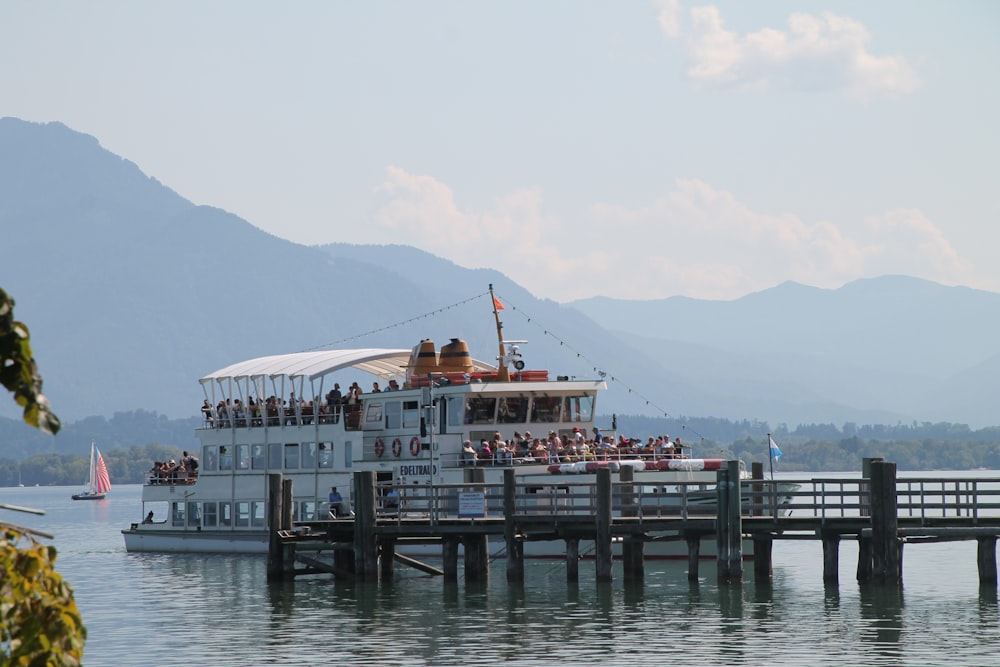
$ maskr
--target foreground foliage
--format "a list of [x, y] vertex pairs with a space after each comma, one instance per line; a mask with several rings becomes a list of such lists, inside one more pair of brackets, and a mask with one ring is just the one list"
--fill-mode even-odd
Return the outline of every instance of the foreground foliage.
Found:
[[34, 666], [79, 665], [82, 659], [86, 633], [70, 587], [55, 570], [56, 548], [36, 543], [32, 537], [10, 526], [3, 526], [3, 538], [0, 542], [0, 641], [0, 665]]
[[[39, 667], [81, 665], [86, 633], [70, 587], [55, 570], [56, 549], [36, 542], [29, 531], [0, 522], [3, 533], [0, 543], [0, 665]], [[0, 288], [0, 383], [12, 393], [17, 404], [24, 408], [23, 420], [30, 425], [54, 436], [62, 426], [41, 391], [42, 380], [31, 352], [28, 328], [13, 318], [13, 300]]]
[[23, 418], [25, 422], [48, 433], [55, 434], [60, 428], [59, 419], [50, 411], [48, 401], [42, 392], [42, 380], [31, 351], [29, 331], [26, 325], [15, 320], [13, 312], [14, 301], [4, 290], [0, 288], [0, 383], [12, 393], [17, 404], [23, 407]]

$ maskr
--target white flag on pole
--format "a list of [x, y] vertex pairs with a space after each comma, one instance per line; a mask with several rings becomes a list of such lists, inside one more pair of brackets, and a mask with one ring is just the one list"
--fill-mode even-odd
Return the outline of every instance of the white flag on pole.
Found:
[[771, 457], [775, 460], [779, 460], [782, 455], [782, 453], [778, 445], [773, 438], [769, 434], [769, 439], [770, 453]]

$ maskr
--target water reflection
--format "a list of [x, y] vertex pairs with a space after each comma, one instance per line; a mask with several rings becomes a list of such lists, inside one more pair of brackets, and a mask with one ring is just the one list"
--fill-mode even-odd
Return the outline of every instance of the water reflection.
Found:
[[129, 664], [242, 666], [263, 664], [300, 665], [561, 665], [764, 664], [817, 666], [938, 664], [946, 658], [950, 666], [995, 664], [1000, 647], [1000, 622], [996, 586], [979, 587], [974, 542], [907, 547], [905, 601], [899, 588], [823, 585], [821, 551], [815, 543], [783, 542], [774, 552], [774, 579], [720, 587], [711, 564], [703, 564], [704, 576], [690, 583], [685, 563], [649, 562], [642, 585], [626, 584], [620, 564], [615, 564], [613, 582], [596, 584], [592, 561], [581, 562], [579, 584], [567, 584], [565, 563], [526, 561], [524, 583], [507, 585], [503, 561], [493, 563], [488, 583], [449, 583], [399, 567], [391, 584], [356, 583], [319, 575], [268, 585], [265, 558], [191, 555], [124, 554], [119, 530], [137, 518], [138, 489], [116, 487], [114, 500], [103, 504], [73, 503], [68, 495], [77, 489], [0, 489], [0, 502], [46, 508], [50, 513], [32, 526], [57, 534], [58, 569], [73, 586], [89, 632], [84, 664]]
[[904, 604], [903, 587], [899, 585], [868, 584], [861, 586], [859, 599], [861, 618], [868, 621], [860, 634], [860, 641], [875, 645], [878, 654], [889, 659], [900, 659], [902, 652], [900, 642], [903, 626], [902, 612]]

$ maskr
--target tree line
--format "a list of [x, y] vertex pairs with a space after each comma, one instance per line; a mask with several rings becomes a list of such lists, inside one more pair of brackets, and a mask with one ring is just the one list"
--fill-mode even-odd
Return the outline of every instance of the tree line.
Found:
[[[610, 430], [613, 422], [620, 434], [643, 439], [659, 435], [680, 436], [695, 457], [739, 458], [748, 464], [755, 461], [768, 462], [767, 433], [774, 437], [784, 454], [776, 464], [776, 470], [812, 472], [859, 470], [863, 457], [880, 457], [897, 463], [900, 470], [933, 470], [1000, 469], [1000, 428], [973, 430], [962, 424], [936, 423], [886, 425], [822, 424], [801, 425], [793, 429], [756, 420], [730, 420], [715, 418], [670, 419], [623, 415], [597, 417], [597, 426]], [[82, 485], [87, 481], [90, 440], [97, 441], [114, 484], [142, 483], [153, 462], [179, 458], [183, 450], [198, 450], [194, 431], [200, 423], [199, 417], [172, 419], [144, 410], [116, 413], [112, 418], [92, 417], [64, 425], [57, 437], [46, 435], [15, 420], [0, 419], [0, 441], [4, 442], [4, 458], [0, 458], [0, 486], [32, 485]]]

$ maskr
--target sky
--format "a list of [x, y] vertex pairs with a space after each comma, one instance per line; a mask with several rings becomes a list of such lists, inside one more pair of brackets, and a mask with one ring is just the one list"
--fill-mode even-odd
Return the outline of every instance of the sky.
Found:
[[1000, 293], [1000, 173], [999, 2], [852, 1], [688, 2], [682, 0], [379, 2], [130, 1], [4, 0], [0, 5], [0, 114], [39, 122], [58, 121], [87, 134], [192, 202], [226, 209], [273, 235], [308, 245], [334, 242], [411, 245], [469, 268], [496, 268], [537, 296], [563, 302], [589, 297], [732, 299], [789, 281], [831, 289], [861, 278], [897, 273]]

